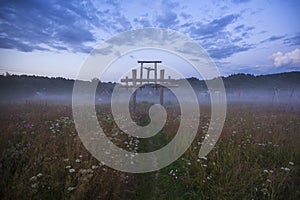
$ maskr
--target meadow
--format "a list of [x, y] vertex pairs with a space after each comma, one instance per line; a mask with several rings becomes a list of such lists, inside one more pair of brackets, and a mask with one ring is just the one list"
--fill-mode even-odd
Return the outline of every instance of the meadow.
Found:
[[[44, 102], [34, 103], [27, 102], [16, 104], [0, 104], [0, 199], [300, 199], [300, 106], [276, 103], [242, 103], [228, 104], [227, 116], [221, 136], [213, 150], [205, 158], [198, 158], [198, 153], [204, 136], [208, 129], [210, 114], [209, 106], [201, 105], [201, 118], [197, 136], [191, 146], [182, 157], [170, 165], [158, 171], [142, 174], [135, 174], [120, 172], [110, 168], [93, 158], [80, 141], [73, 122], [71, 106], [50, 104]], [[173, 138], [179, 125], [178, 117], [180, 113], [172, 106], [168, 106], [168, 118], [166, 126], [157, 135], [150, 139], [139, 139], [127, 136], [121, 132], [115, 124], [108, 105], [97, 105], [97, 116], [103, 128], [112, 141], [121, 147], [134, 152], [145, 152], [160, 148]], [[133, 117], [140, 124], [147, 124], [148, 118], [146, 111], [150, 105], [145, 102], [137, 105], [137, 110]]]

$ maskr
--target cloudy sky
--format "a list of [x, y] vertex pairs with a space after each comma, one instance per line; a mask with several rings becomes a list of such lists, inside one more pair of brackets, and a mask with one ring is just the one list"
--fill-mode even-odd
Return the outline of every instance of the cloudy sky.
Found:
[[205, 49], [216, 64], [222, 75], [238, 73], [265, 74], [300, 70], [300, 1], [296, 0], [219, 0], [206, 1], [194, 0], [173, 1], [155, 0], [151, 1], [145, 0], [129, 0], [125, 1], [109, 0], [88, 1], [74, 0], [64, 1], [50, 0], [46, 1], [38, 0], [0, 0], [0, 73], [8, 72], [18, 74], [30, 74], [48, 76], [57, 76], [69, 78], [75, 78], [88, 55], [95, 46], [117, 34], [125, 31], [148, 27], [156, 27], [172, 29], [180, 32], [196, 41]]

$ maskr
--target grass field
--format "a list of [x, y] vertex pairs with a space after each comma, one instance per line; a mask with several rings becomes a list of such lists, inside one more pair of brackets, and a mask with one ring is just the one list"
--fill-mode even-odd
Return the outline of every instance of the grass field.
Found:
[[[182, 157], [170, 165], [158, 171], [144, 174], [133, 174], [120, 172], [107, 167], [92, 157], [82, 144], [75, 130], [71, 107], [66, 105], [52, 105], [44, 103], [29, 103], [25, 104], [2, 104], [0, 108], [0, 199], [168, 199], [300, 199], [300, 106], [273, 104], [229, 104], [225, 123], [221, 137], [217, 144], [207, 157], [201, 159], [197, 157], [204, 135], [208, 128], [210, 114], [207, 106], [201, 106], [201, 119], [197, 137], [191, 146]], [[166, 126], [158, 135], [150, 139], [139, 140], [125, 135], [115, 125], [108, 106], [97, 106], [98, 118], [107, 135], [119, 146], [131, 151], [137, 152], [148, 151], [160, 148], [172, 139], [178, 127], [178, 112], [169, 108], [169, 116]], [[138, 110], [134, 117], [140, 124], [147, 123], [148, 117], [143, 111], [147, 106], [138, 104]]]

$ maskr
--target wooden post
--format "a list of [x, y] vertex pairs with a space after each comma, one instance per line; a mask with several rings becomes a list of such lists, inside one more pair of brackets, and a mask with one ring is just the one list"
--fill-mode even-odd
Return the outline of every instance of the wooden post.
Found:
[[163, 83], [164, 78], [164, 74], [165, 70], [163, 69], [161, 69], [160, 72], [160, 83]]
[[155, 84], [157, 84], [157, 64], [155, 61], [154, 66], [154, 74]]
[[160, 85], [161, 83], [160, 88], [160, 104], [163, 105], [164, 101], [164, 96], [163, 98], [164, 92], [164, 88], [162, 84], [164, 79], [164, 69], [161, 69], [160, 72]]
[[126, 78], [126, 89], [128, 92], [128, 76], [126, 76], [125, 80]]
[[[132, 97], [132, 109], [135, 113], [136, 107], [136, 89], [137, 88], [133, 87], [134, 91]], [[136, 86], [136, 79], [137, 71], [138, 70], [134, 69], [132, 71], [133, 86]]]
[[143, 71], [143, 63], [141, 63], [140, 74], [140, 84], [142, 85]]
[[147, 75], [148, 85], [149, 83], [150, 73], [150, 69], [147, 69]]
[[133, 85], [134, 86], [136, 86], [136, 81], [137, 71], [138, 70], [134, 69], [132, 71], [132, 77], [133, 81], [132, 79]]
[[133, 89], [136, 90], [133, 92], [132, 99], [132, 111], [135, 112], [136, 110], [136, 91], [137, 91], [134, 87]]

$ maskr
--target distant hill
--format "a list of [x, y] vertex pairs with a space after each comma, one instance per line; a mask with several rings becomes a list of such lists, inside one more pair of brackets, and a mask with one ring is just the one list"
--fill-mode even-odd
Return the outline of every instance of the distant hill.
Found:
[[[74, 81], [75, 80], [62, 78], [54, 78], [33, 76], [21, 75], [13, 75], [8, 74], [4, 75], [0, 75], [0, 101], [11, 101], [29, 99], [33, 97], [36, 97], [40, 99], [59, 98], [63, 96], [70, 99], [71, 98]], [[284, 73], [254, 76], [250, 74], [236, 74], [226, 77], [222, 77], [227, 94], [239, 92], [240, 93], [264, 91], [274, 95], [274, 91], [286, 91], [286, 95], [300, 90], [300, 72], [286, 72]], [[110, 83], [99, 82], [97, 90], [97, 95], [104, 97], [110, 98], [110, 96], [116, 83]], [[188, 80], [196, 92], [203, 92], [207, 91], [205, 81], [194, 78], [188, 78]], [[176, 81], [180, 86], [180, 79]], [[98, 81], [96, 78], [92, 81]]]

